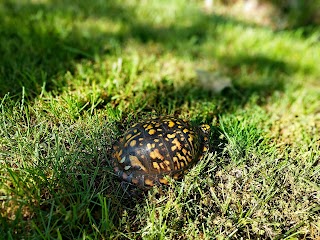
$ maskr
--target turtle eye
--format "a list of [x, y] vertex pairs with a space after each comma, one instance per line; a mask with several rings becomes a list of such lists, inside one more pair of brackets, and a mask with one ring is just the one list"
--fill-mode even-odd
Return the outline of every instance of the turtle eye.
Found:
[[200, 127], [201, 131], [206, 135], [208, 135], [210, 132], [210, 126], [207, 124], [202, 124]]

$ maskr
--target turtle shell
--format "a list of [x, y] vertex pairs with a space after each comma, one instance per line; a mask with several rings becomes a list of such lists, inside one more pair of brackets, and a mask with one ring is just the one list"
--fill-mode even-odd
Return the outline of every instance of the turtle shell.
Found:
[[184, 120], [171, 117], [161, 117], [143, 121], [135, 124], [125, 132], [122, 138], [114, 145], [113, 149], [112, 162], [115, 173], [121, 178], [126, 181], [142, 187], [149, 187], [158, 184], [167, 184], [166, 176], [171, 176], [177, 179], [187, 170], [202, 157], [207, 148], [209, 125], [202, 125], [202, 127], [194, 127], [188, 122]]

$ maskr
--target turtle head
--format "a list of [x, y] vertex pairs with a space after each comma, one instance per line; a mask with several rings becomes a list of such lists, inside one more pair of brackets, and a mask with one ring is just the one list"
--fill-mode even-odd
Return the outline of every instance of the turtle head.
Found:
[[203, 146], [203, 153], [205, 153], [209, 148], [209, 140], [210, 130], [211, 130], [209, 125], [207, 124], [202, 124], [201, 126], [200, 124], [200, 128], [199, 126], [201, 132], [203, 136], [204, 145]]
[[210, 133], [210, 126], [207, 124], [202, 124], [200, 127], [200, 129], [205, 136], [208, 137]]

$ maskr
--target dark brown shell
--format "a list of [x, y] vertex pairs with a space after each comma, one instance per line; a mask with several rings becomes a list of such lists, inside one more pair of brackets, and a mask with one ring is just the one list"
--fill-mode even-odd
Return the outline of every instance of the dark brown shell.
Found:
[[124, 180], [142, 187], [152, 186], [161, 183], [166, 184], [167, 180], [163, 177], [168, 175], [172, 176], [176, 179], [196, 162], [200, 159], [207, 147], [207, 135], [198, 127], [193, 127], [186, 121], [171, 117], [163, 117], [149, 120], [134, 124], [131, 128], [126, 131], [121, 139], [114, 145], [114, 149], [112, 162], [115, 173]]

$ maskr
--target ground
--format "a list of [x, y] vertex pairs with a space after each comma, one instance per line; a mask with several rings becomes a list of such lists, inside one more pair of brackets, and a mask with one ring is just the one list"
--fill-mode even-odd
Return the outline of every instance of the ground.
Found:
[[[204, 6], [204, 1], [98, 1], [55, 1], [45, 0], [21, 1], [7, 0], [0, 3], [0, 16], [2, 20], [0, 34], [0, 235], [7, 239], [207, 239], [317, 239], [320, 235], [320, 164], [320, 68], [320, 30], [318, 25], [292, 25], [277, 11], [273, 19], [262, 9], [265, 19], [244, 16], [233, 9], [242, 5], [233, 6], [232, 11], [214, 1], [212, 6]], [[113, 172], [110, 163], [112, 145], [125, 129], [138, 120], [166, 114], [190, 120], [194, 125], [205, 123], [211, 125], [211, 150], [181, 181], [170, 180], [169, 187], [154, 187], [142, 197], [128, 196]], [[274, 6], [272, 0], [263, 6]]]

